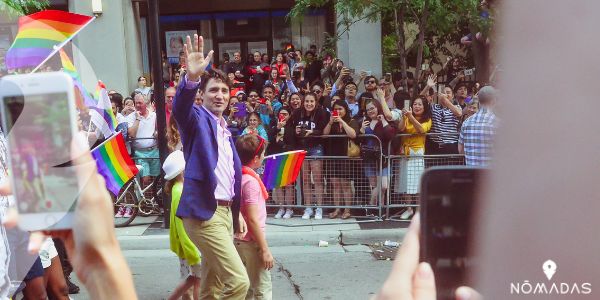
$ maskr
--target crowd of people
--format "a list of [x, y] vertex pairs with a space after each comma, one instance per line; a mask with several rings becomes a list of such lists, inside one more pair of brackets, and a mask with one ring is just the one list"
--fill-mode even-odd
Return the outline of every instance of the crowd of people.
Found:
[[[258, 135], [267, 142], [266, 155], [299, 149], [306, 150], [309, 157], [340, 156], [361, 157], [362, 161], [352, 165], [319, 159], [305, 161], [302, 176], [303, 204], [307, 206], [302, 215], [302, 219], [322, 219], [323, 198], [328, 193], [333, 196], [334, 204], [350, 206], [356, 198], [364, 198], [363, 205], [377, 205], [392, 181], [396, 193], [417, 194], [420, 175], [429, 164], [421, 155], [459, 154], [459, 135], [466, 120], [477, 113], [480, 103], [478, 95], [480, 84], [466, 79], [464, 66], [459, 58], [448, 58], [440, 71], [434, 73], [432, 68], [423, 71], [418, 81], [409, 71], [406, 79], [395, 73], [377, 77], [370, 71], [356, 71], [328, 53], [319, 53], [314, 45], [304, 53], [289, 45], [286, 50], [277, 51], [273, 56], [256, 51], [244, 61], [240, 52], [235, 52], [231, 58], [228, 53], [223, 53], [220, 67], [212, 63], [207, 67], [212, 75], [223, 77], [229, 89], [227, 106], [224, 112], [224, 120], [234, 140], [248, 134]], [[127, 98], [114, 91], [110, 92], [114, 111], [120, 123], [127, 127], [126, 133], [134, 140], [130, 148], [140, 163], [145, 184], [160, 173], [158, 158], [156, 116], [153, 110], [153, 90], [145, 76], [139, 76], [136, 90]], [[172, 105], [178, 85], [187, 68], [187, 58], [182, 52], [177, 65], [171, 65], [164, 57], [162, 83], [166, 88], [165, 97], [169, 144], [173, 150], [182, 148], [172, 117]], [[295, 191], [292, 186], [273, 190], [272, 200], [280, 206], [274, 217], [288, 219], [294, 216]], [[387, 155], [416, 156], [400, 162], [400, 173], [389, 178]], [[347, 208], [342, 211], [338, 209], [329, 213], [330, 218], [349, 218], [352, 212]], [[415, 212], [409, 207], [400, 217], [407, 219]], [[358, 195], [358, 185], [365, 186], [366, 195]], [[132, 212], [124, 210], [117, 215], [128, 217]], [[201, 105], [202, 99], [196, 94], [196, 105]], [[414, 96], [415, 86], [422, 92]], [[474, 162], [467, 155], [468, 163]], [[262, 175], [262, 167], [256, 171]]]

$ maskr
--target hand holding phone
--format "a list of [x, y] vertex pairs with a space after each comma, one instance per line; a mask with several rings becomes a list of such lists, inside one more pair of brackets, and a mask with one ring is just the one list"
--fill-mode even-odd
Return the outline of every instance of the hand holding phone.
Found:
[[62, 72], [5, 76], [0, 82], [0, 94], [3, 126], [8, 135], [8, 148], [9, 163], [12, 173], [11, 182], [14, 195], [20, 215], [19, 225], [24, 231], [68, 229], [72, 227], [73, 211], [74, 205], [79, 193], [78, 183], [74, 168], [70, 166], [71, 155], [69, 146], [78, 131], [74, 92], [72, 79]]

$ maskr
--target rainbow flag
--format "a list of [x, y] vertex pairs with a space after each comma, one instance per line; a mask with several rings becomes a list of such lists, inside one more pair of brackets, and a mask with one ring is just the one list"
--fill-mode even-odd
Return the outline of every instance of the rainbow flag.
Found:
[[60, 54], [63, 71], [72, 77], [74, 83], [76, 88], [78, 89], [81, 96], [82, 101], [77, 101], [77, 107], [81, 109], [83, 106], [90, 107], [94, 107], [98, 104], [96, 100], [92, 98], [83, 85], [80, 77], [74, 65], [68, 56], [66, 52], [62, 49], [60, 49]]
[[265, 167], [263, 175], [263, 182], [268, 191], [274, 188], [283, 187], [294, 183], [299, 173], [306, 155], [306, 151], [302, 150], [296, 150], [268, 156], [264, 158]]
[[31, 15], [20, 17], [18, 22], [19, 30], [13, 43], [6, 54], [5, 62], [8, 69], [12, 69], [28, 67], [38, 67], [76, 35], [80, 31], [86, 26], [92, 22], [95, 18], [93, 17], [55, 10], [45, 10]]
[[96, 162], [98, 171], [105, 179], [107, 189], [116, 196], [125, 183], [126, 183], [138, 173], [138, 170], [135, 164], [129, 155], [126, 148], [124, 139], [122, 134], [117, 133], [97, 147], [91, 152]]
[[100, 111], [101, 115], [105, 121], [104, 125], [100, 127], [106, 137], [110, 136], [114, 131], [117, 125], [117, 121], [115, 116], [112, 110], [112, 106], [105, 86], [102, 81], [98, 81], [95, 93], [95, 99], [99, 102], [96, 106]]

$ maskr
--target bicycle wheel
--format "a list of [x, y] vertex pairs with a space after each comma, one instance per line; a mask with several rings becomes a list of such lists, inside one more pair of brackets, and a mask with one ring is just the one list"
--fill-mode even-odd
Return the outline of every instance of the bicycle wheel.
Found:
[[138, 208], [137, 210], [140, 216], [142, 216], [146, 217], [151, 215], [154, 211], [154, 206], [151, 202], [146, 199], [142, 199], [139, 203]]
[[119, 195], [121, 198], [119, 201], [115, 200], [114, 205], [114, 219], [115, 227], [124, 227], [129, 225], [135, 218], [138, 212], [138, 201], [137, 197], [135, 193], [131, 188], [128, 188]]

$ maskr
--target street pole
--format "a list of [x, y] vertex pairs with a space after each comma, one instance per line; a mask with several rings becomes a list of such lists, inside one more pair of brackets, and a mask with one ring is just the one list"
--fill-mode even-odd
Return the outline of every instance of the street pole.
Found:
[[[159, 26], [159, 0], [148, 0], [149, 35], [150, 39], [149, 43], [151, 68], [154, 85], [154, 96], [156, 111], [158, 132], [157, 139], [159, 151], [160, 163], [161, 167], [168, 154], [166, 135], [166, 123], [165, 94], [162, 72], [162, 60], [160, 47]], [[170, 228], [170, 212], [171, 200], [164, 191], [164, 181], [162, 188], [163, 191], [162, 196], [164, 213], [163, 220], [163, 228]]]

